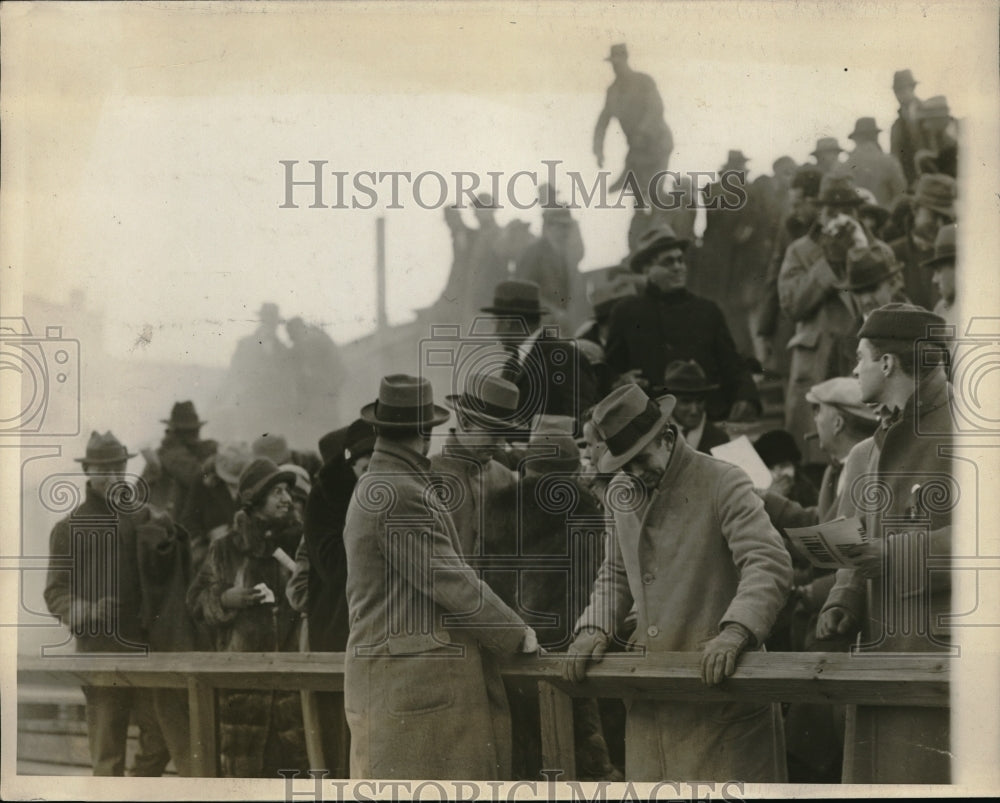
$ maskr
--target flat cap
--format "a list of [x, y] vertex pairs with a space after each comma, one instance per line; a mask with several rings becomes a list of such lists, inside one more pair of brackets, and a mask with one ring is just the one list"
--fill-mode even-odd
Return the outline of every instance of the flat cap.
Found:
[[857, 417], [873, 422], [877, 421], [877, 417], [872, 408], [862, 402], [860, 385], [857, 379], [853, 377], [834, 377], [811, 387], [804, 397], [810, 404], [826, 404]]

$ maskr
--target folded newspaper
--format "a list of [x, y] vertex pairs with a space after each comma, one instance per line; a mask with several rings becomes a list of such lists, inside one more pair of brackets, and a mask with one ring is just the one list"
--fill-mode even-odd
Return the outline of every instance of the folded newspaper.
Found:
[[715, 457], [730, 463], [744, 470], [749, 476], [755, 487], [766, 489], [772, 484], [773, 480], [769, 470], [746, 435], [742, 435], [727, 443], [711, 448], [711, 454]]
[[814, 566], [821, 568], [853, 568], [860, 551], [866, 541], [864, 525], [858, 517], [840, 518], [814, 526], [784, 529], [792, 543]]

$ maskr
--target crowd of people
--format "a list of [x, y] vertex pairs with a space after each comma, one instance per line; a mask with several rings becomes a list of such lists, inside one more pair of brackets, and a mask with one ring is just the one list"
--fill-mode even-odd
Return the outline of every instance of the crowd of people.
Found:
[[[80, 462], [87, 477], [86, 501], [52, 531], [46, 603], [70, 627], [83, 651], [174, 650], [344, 652], [344, 694], [233, 690], [219, 696], [220, 769], [230, 777], [274, 777], [279, 769], [328, 769], [334, 778], [538, 779], [542, 768], [537, 694], [503, 678], [499, 666], [503, 656], [561, 655], [564, 681], [578, 683], [606, 652], [698, 652], [705, 685], [725, 684], [746, 651], [947, 651], [948, 572], [915, 572], [927, 554], [950, 554], [950, 506], [925, 499], [933, 483], [949, 475], [949, 329], [955, 318], [957, 145], [946, 99], [918, 100], [911, 71], [900, 70], [891, 84], [901, 107], [885, 154], [873, 117], [858, 118], [846, 160], [835, 137], [818, 139], [814, 164], [798, 166], [787, 156], [749, 186], [741, 210], [709, 209], [704, 239], [695, 243], [687, 221], [636, 209], [627, 257], [592, 289], [587, 319], [580, 314], [582, 237], [568, 207], [551, 205], [540, 241], [520, 240], [517, 261], [501, 247], [490, 198], [481, 199], [475, 231], [448, 212], [456, 249], [446, 321], [488, 318], [506, 359], [493, 370], [469, 371], [439, 406], [431, 382], [414, 371], [384, 376], [354, 420], [319, 439], [318, 453], [290, 450], [277, 408], [253, 444], [207, 440], [192, 402], [174, 405], [160, 449], [148, 451], [140, 503], [122, 507], [114, 492], [132, 455], [110, 432], [94, 433]], [[926, 783], [950, 781], [948, 710], [731, 701], [625, 703], [578, 698], [573, 703], [578, 775], [592, 779]], [[88, 730], [95, 774], [122, 775], [129, 715], [141, 726], [135, 774], [159, 774], [172, 757], [179, 774], [189, 773], [186, 701], [169, 691], [88, 688]], [[630, 145], [625, 174], [665, 169], [673, 145], [655, 83], [630, 69], [624, 44], [610, 52], [616, 78], [594, 136], [599, 161], [609, 118], [619, 118]], [[753, 445], [772, 478], [767, 488], [710, 452], [764, 419], [759, 379], [768, 373], [784, 382], [784, 427], [762, 432]], [[858, 515], [868, 536], [848, 569], [818, 569], [784, 531]], [[261, 335], [240, 344], [240, 365], [275, 364], [277, 309], [265, 309]], [[87, 537], [85, 523], [99, 516], [116, 518], [115, 547]], [[301, 393], [321, 405], [329, 376]], [[95, 580], [94, 565], [112, 565], [113, 588]], [[731, 150], [723, 170], [743, 171], [747, 157]], [[890, 488], [878, 510], [865, 489]], [[452, 421], [446, 437], [432, 440], [432, 430]]]

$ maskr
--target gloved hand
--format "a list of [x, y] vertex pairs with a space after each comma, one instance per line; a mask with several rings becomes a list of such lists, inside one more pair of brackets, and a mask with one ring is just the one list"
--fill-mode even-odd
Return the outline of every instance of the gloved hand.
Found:
[[588, 661], [599, 662], [602, 658], [607, 649], [609, 640], [607, 634], [595, 627], [588, 627], [581, 630], [567, 650], [563, 666], [563, 678], [572, 682], [581, 682], [584, 678]]
[[238, 587], [234, 586], [226, 590], [221, 597], [221, 603], [224, 608], [231, 609], [239, 609], [246, 608], [259, 603], [263, 597], [263, 593], [259, 590], [255, 588]]
[[816, 628], [816, 638], [822, 640], [831, 638], [838, 635], [846, 635], [858, 629], [859, 624], [855, 616], [846, 608], [838, 607], [831, 607], [821, 612], [818, 618]]
[[725, 626], [718, 636], [714, 638], [705, 645], [702, 656], [701, 668], [703, 682], [707, 685], [712, 686], [720, 683], [735, 672], [738, 658], [750, 643], [753, 637], [749, 631], [741, 625], [730, 623]]

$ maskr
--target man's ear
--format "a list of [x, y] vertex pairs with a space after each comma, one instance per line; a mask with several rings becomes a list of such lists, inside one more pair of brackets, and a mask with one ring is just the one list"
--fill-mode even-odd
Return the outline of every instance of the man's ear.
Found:
[[843, 431], [846, 426], [846, 420], [842, 415], [838, 414], [835, 419], [833, 425], [833, 429], [835, 434], [839, 434]]

